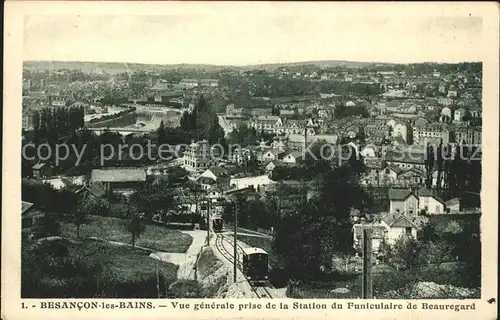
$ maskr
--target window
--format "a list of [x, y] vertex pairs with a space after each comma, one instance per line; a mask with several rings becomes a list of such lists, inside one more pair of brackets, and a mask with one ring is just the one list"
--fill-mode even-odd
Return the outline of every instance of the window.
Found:
[[412, 234], [412, 228], [410, 227], [406, 227], [405, 230], [405, 234], [409, 236]]

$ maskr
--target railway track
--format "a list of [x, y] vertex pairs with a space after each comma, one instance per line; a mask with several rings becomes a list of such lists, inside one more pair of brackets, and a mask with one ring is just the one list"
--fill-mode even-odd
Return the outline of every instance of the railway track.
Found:
[[266, 287], [258, 287], [252, 286], [252, 289], [254, 292], [258, 297], [259, 298], [265, 298], [272, 299], [273, 297]]
[[[229, 242], [229, 240], [225, 238], [224, 234], [216, 234], [216, 238], [215, 245], [216, 248], [223, 256], [226, 259], [231, 263], [234, 263], [233, 253], [229, 250], [227, 248], [224, 244], [225, 242]], [[256, 286], [249, 283], [252, 290], [257, 296], [259, 298], [264, 298], [273, 299], [272, 295], [266, 287]], [[238, 258], [237, 264], [237, 268], [243, 273], [243, 267], [241, 262]], [[243, 252], [243, 249], [241, 245], [237, 244], [237, 250], [241, 252], [237, 254], [241, 256]]]
[[[232, 263], [234, 262], [233, 253], [229, 250], [228, 250], [224, 244], [225, 240], [223, 235], [221, 234], [216, 234], [216, 238], [215, 245], [218, 251], [223, 255], [225, 259]], [[242, 271], [242, 264], [240, 260], [238, 258], [237, 264], [237, 268]], [[242, 249], [240, 248], [239, 248], [237, 249]]]

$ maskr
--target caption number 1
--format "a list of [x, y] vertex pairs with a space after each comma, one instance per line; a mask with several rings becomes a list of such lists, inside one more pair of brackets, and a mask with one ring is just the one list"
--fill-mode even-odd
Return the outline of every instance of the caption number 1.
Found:
[[23, 301], [21, 304], [22, 309], [27, 309], [28, 308]]

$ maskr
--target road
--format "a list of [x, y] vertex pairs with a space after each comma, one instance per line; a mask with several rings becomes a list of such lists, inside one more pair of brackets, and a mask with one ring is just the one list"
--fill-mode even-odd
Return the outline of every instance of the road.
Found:
[[205, 243], [206, 239], [206, 231], [196, 230], [198, 231], [180, 231], [183, 233], [187, 234], [191, 236], [193, 240], [190, 246], [185, 253], [179, 253], [157, 252], [152, 253], [149, 257], [159, 260], [172, 263], [178, 265], [179, 267], [177, 274], [177, 279], [182, 279], [195, 280], [195, 265], [198, 254]]

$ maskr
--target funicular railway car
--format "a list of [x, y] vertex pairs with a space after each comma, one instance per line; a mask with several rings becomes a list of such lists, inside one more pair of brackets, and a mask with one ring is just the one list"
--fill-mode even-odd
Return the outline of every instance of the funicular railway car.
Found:
[[264, 285], [268, 280], [269, 267], [268, 264], [268, 254], [261, 248], [252, 247], [243, 249], [243, 259], [242, 257], [243, 272], [247, 280], [253, 285], [257, 284]]
[[214, 231], [215, 232], [217, 233], [222, 232], [224, 225], [224, 220], [222, 218], [218, 217], [212, 220], [212, 227]]

